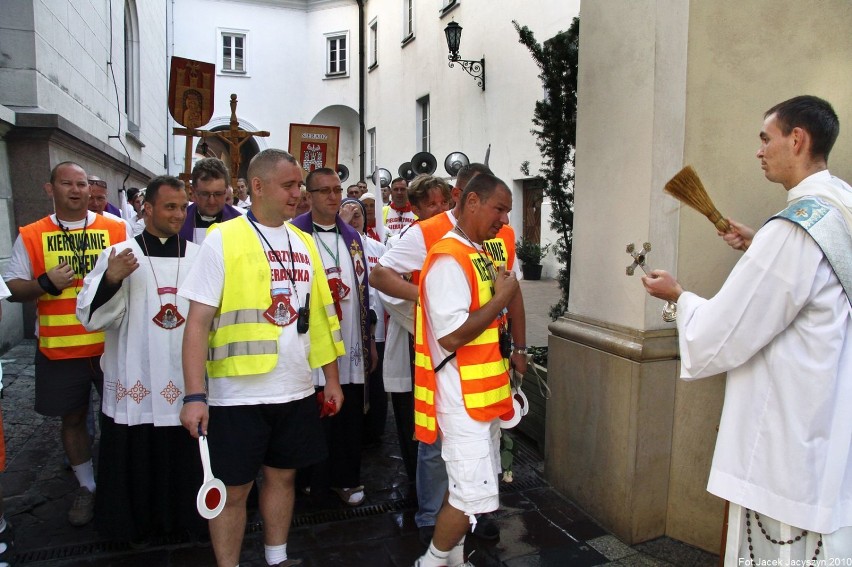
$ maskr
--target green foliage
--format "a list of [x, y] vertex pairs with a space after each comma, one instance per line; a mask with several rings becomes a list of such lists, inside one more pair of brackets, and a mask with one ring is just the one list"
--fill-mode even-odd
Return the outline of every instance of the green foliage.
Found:
[[[570, 282], [570, 265], [572, 248], [574, 203], [574, 151], [576, 140], [578, 51], [579, 45], [579, 18], [575, 17], [567, 32], [562, 32], [541, 44], [537, 42], [532, 31], [528, 27], [513, 23], [519, 35], [519, 42], [527, 47], [540, 70], [539, 77], [542, 81], [547, 98], [536, 102], [532, 123], [536, 127], [531, 130], [536, 139], [543, 160], [538, 175], [552, 204], [550, 227], [560, 235], [554, 247], [557, 258], [561, 266], [558, 276], [562, 297], [558, 303], [551, 308], [550, 315], [554, 320], [567, 311]], [[522, 168], [525, 174], [529, 175], [529, 164], [525, 163]]]
[[528, 352], [532, 357], [532, 361], [537, 365], [547, 370], [548, 346], [542, 346], [538, 347], [534, 346], [527, 347]]
[[541, 265], [541, 261], [546, 255], [551, 245], [549, 244], [543, 246], [536, 242], [522, 238], [516, 242], [516, 254], [518, 259], [525, 265]]

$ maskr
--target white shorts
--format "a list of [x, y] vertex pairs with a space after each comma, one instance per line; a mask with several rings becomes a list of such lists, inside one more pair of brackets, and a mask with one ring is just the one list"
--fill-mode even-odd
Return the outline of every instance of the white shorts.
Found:
[[499, 420], [484, 422], [474, 420], [463, 410], [459, 413], [437, 413], [437, 420], [442, 436], [442, 457], [446, 464], [448, 478], [449, 502], [453, 507], [469, 515], [486, 513], [499, 509], [499, 488], [500, 458], [499, 443], [500, 435]]

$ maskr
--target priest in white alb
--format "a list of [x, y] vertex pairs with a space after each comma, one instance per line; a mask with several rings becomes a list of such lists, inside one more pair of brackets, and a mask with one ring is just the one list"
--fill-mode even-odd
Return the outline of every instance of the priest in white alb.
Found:
[[169, 175], [154, 178], [146, 189], [144, 206], [147, 223], [142, 235], [104, 250], [93, 271], [87, 276], [77, 302], [77, 316], [87, 329], [105, 329], [105, 350], [100, 362], [104, 372], [100, 450], [97, 474], [99, 482], [95, 505], [95, 521], [100, 534], [116, 540], [142, 543], [155, 536], [167, 534], [202, 535], [206, 528], [195, 508], [195, 497], [203, 477], [197, 445], [181, 426], [179, 415], [185, 390], [181, 361], [181, 348], [188, 301], [177, 296], [177, 290], [191, 267], [200, 247], [178, 236], [185, 219], [188, 201], [183, 182]]
[[724, 565], [844, 565], [852, 554], [852, 300], [852, 187], [829, 173], [826, 159], [839, 133], [839, 119], [829, 103], [814, 96], [800, 96], [778, 104], [766, 112], [757, 156], [768, 180], [781, 184], [787, 192], [787, 206], [756, 232], [735, 222], [723, 237], [732, 247], [746, 251], [718, 293], [708, 300], [683, 290], [670, 274], [656, 270], [642, 280], [650, 295], [677, 303], [677, 322], [683, 379], [692, 380], [727, 372], [725, 398], [707, 490], [730, 502]]

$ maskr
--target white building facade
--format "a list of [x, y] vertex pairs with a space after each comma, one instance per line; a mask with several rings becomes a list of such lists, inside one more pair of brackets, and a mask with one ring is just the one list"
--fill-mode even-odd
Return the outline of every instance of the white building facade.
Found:
[[[167, 114], [168, 62], [166, 54], [169, 3], [129, 0], [90, 1], [62, 0], [4, 0], [0, 9], [0, 41], [5, 56], [0, 60], [0, 245], [0, 271], [5, 271], [18, 228], [52, 212], [52, 203], [42, 189], [52, 167], [66, 159], [80, 163], [88, 173], [108, 181], [110, 203], [119, 204], [119, 187], [142, 186], [151, 177], [165, 172], [167, 145]], [[0, 329], [0, 351], [22, 337], [23, 318], [31, 322], [32, 316], [22, 317], [21, 306], [5, 304]]]
[[[567, 29], [579, 11], [579, 0], [538, 0], [530, 3], [511, 0], [304, 0], [182, 0], [174, 4], [174, 43], [169, 54], [216, 64], [214, 112], [206, 130], [228, 127], [231, 93], [238, 96], [237, 114], [241, 129], [270, 131], [270, 137], [254, 138], [255, 151], [269, 147], [288, 148], [290, 123], [340, 127], [339, 162], [350, 170], [349, 183], [369, 177], [376, 167], [388, 169], [395, 178], [401, 165], [423, 150], [432, 153], [438, 164], [435, 174], [450, 177], [443, 165], [446, 155], [459, 150], [472, 161], [483, 161], [490, 145], [489, 166], [513, 189], [515, 208], [511, 221], [519, 237], [524, 233], [524, 223], [537, 225], [542, 243], [554, 242], [557, 236], [549, 228], [549, 201], [523, 212], [525, 192], [533, 191], [530, 177], [521, 173], [521, 165], [526, 161], [535, 175], [541, 157], [530, 132], [535, 102], [544, 96], [536, 65], [527, 49], [519, 43], [512, 21], [531, 27], [540, 43]], [[457, 64], [450, 69], [444, 27], [453, 20], [463, 26], [460, 58], [486, 62], [485, 90]], [[185, 137], [171, 136], [169, 169], [173, 174], [184, 170]], [[545, 263], [544, 277], [554, 277], [558, 268], [552, 253]], [[223, 147], [207, 152], [221, 157]], [[239, 168], [244, 175], [248, 159]]]

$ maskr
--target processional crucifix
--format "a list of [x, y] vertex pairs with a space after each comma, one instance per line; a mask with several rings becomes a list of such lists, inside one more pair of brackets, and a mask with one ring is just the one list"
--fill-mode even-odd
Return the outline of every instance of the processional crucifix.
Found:
[[230, 99], [231, 116], [228, 130], [220, 131], [212, 131], [196, 129], [191, 127], [174, 129], [175, 134], [187, 136], [187, 141], [185, 159], [185, 170], [181, 175], [181, 179], [188, 183], [190, 175], [192, 152], [192, 136], [198, 136], [205, 140], [209, 138], [218, 138], [228, 145], [231, 164], [231, 185], [236, 187], [241, 158], [240, 147], [254, 136], [263, 137], [271, 136], [269, 131], [246, 131], [240, 129], [236, 113], [237, 103], [237, 94], [231, 94]]
[[205, 140], [214, 136], [228, 145], [231, 162], [231, 184], [235, 187], [240, 163], [240, 147], [254, 136], [270, 136], [269, 132], [263, 131], [252, 132], [239, 129], [239, 122], [236, 115], [237, 95], [231, 94], [230, 101], [231, 115], [229, 129], [215, 132], [199, 129], [212, 119], [213, 110], [215, 71], [215, 64], [172, 56], [169, 85], [169, 110], [175, 121], [184, 128], [173, 128], [174, 134], [186, 136], [185, 159], [185, 170], [179, 176], [188, 186], [190, 182], [193, 150], [193, 137], [199, 137]]

